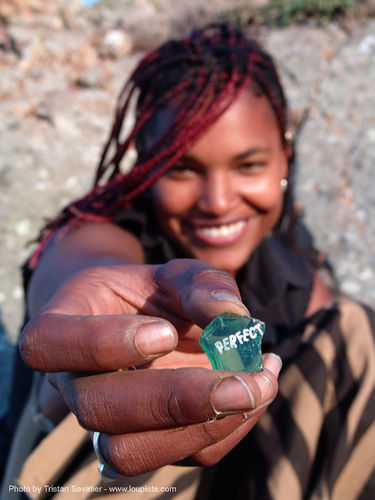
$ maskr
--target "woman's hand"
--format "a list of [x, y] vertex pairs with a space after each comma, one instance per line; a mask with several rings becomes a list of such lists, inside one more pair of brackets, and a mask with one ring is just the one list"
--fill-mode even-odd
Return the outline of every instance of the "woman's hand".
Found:
[[[49, 377], [85, 429], [107, 433], [101, 441], [106, 460], [123, 475], [134, 475], [189, 458], [194, 463], [211, 466], [224, 456], [255, 424], [277, 393], [277, 376], [281, 366], [278, 357], [265, 355], [265, 371], [255, 374], [211, 370], [206, 356], [199, 347], [198, 339], [202, 329], [218, 314], [224, 312], [247, 314], [232, 276], [199, 261], [186, 259], [173, 261], [161, 266], [137, 265], [119, 265], [108, 267], [93, 267], [75, 274], [62, 285], [43, 309], [26, 326], [20, 337], [21, 352], [27, 364], [39, 371], [56, 372]], [[136, 366], [138, 370], [122, 371]]]

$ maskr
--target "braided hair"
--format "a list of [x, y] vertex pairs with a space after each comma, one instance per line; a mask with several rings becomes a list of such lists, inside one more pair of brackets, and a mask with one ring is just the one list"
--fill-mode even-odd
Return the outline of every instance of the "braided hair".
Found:
[[[266, 96], [275, 114], [280, 131], [281, 140], [285, 145], [287, 121], [287, 104], [277, 71], [271, 57], [263, 51], [255, 41], [245, 37], [242, 31], [227, 24], [215, 24], [193, 32], [187, 39], [168, 41], [142, 59], [126, 83], [118, 98], [113, 125], [108, 139], [104, 147], [97, 170], [93, 189], [84, 197], [68, 205], [57, 218], [46, 225], [42, 232], [39, 247], [28, 264], [33, 268], [45, 245], [57, 229], [61, 228], [65, 231], [84, 222], [95, 221], [112, 221], [117, 212], [131, 207], [137, 197], [143, 193], [159, 178], [168, 171], [204, 133], [229, 107], [242, 91], [250, 86], [255, 92]], [[179, 103], [173, 120], [161, 137], [147, 150], [143, 147], [143, 137], [155, 114], [177, 99]], [[293, 208], [291, 182], [285, 194], [283, 211], [275, 232], [282, 239], [288, 232]], [[138, 150], [138, 157], [130, 171], [121, 172], [121, 162], [133, 147], [135, 143]], [[125, 125], [132, 113], [134, 98], [137, 102], [134, 122], [127, 136], [123, 139]]]

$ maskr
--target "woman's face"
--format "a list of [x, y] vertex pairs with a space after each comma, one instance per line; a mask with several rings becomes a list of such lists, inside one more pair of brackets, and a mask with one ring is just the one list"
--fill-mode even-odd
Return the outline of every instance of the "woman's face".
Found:
[[287, 153], [280, 139], [280, 133], [274, 113], [266, 97], [255, 95], [248, 89], [230, 107], [188, 151], [171, 170], [157, 181], [152, 188], [152, 197], [157, 219], [163, 231], [187, 256], [203, 260], [213, 266], [227, 271], [234, 275], [245, 263], [255, 248], [278, 221], [282, 209], [283, 197], [279, 181], [288, 175]]

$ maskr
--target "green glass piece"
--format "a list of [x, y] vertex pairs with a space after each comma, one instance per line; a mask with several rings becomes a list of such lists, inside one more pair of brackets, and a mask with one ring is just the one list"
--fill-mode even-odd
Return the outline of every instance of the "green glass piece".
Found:
[[214, 318], [201, 334], [200, 339], [200, 345], [207, 355], [214, 369], [224, 369], [254, 373], [264, 370], [261, 348], [261, 343], [265, 329], [265, 323], [252, 317], [228, 313], [223, 313]]

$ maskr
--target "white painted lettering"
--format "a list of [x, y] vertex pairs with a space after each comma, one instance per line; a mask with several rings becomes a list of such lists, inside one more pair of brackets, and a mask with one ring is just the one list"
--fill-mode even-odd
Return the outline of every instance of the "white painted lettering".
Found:
[[224, 348], [225, 351], [229, 351], [230, 350], [230, 346], [228, 337], [224, 337], [226, 338], [223, 338], [223, 342]]
[[224, 351], [228, 351], [232, 349], [238, 349], [238, 344], [242, 345], [247, 342], [263, 336], [263, 332], [261, 324], [257, 323], [249, 328], [245, 328], [241, 331], [237, 331], [235, 334], [231, 334], [227, 337], [222, 338], [221, 340], [217, 340], [214, 345], [221, 355]]
[[243, 329], [243, 338], [244, 342], [248, 342], [249, 338], [249, 330], [250, 329], [247, 328]]
[[243, 336], [241, 332], [242, 331], [237, 331], [239, 332], [235, 332], [237, 333], [235, 334], [238, 340], [241, 345], [243, 344]]
[[238, 349], [237, 348], [237, 344], [236, 342], [237, 340], [235, 335], [231, 334], [230, 336], [229, 334], [230, 348]]
[[216, 341], [215, 343], [215, 347], [216, 347], [220, 354], [222, 354], [223, 350], [223, 343], [220, 341]]

